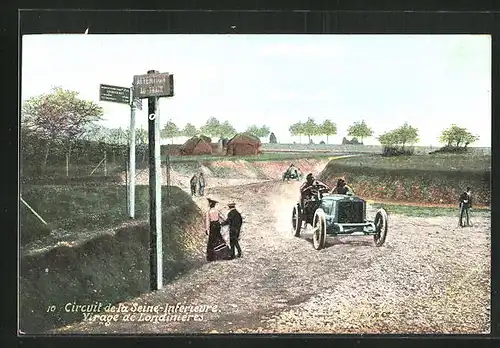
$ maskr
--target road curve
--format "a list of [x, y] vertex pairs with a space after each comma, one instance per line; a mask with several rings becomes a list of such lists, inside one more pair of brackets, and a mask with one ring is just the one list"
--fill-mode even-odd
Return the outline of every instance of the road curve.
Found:
[[[223, 202], [234, 200], [246, 219], [242, 232], [241, 243], [244, 255], [241, 259], [208, 263], [166, 285], [164, 289], [123, 303], [127, 305], [177, 306], [178, 311], [183, 306], [216, 306], [195, 318], [168, 317], [150, 314], [141, 317], [151, 321], [124, 321], [124, 313], [106, 326], [99, 318], [92, 322], [84, 321], [58, 329], [56, 333], [89, 333], [93, 334], [114, 333], [130, 334], [147, 333], [282, 333], [291, 332], [310, 333], [478, 333], [489, 332], [490, 280], [490, 221], [485, 218], [476, 218], [474, 228], [458, 229], [454, 218], [442, 217], [424, 219], [389, 215], [390, 228], [386, 244], [381, 247], [374, 247], [372, 237], [355, 237], [329, 238], [325, 249], [318, 251], [314, 250], [308, 231], [298, 239], [290, 234], [291, 211], [298, 195], [299, 182], [266, 182], [235, 187], [221, 187], [209, 189], [207, 193]], [[196, 198], [203, 208], [206, 202], [203, 198]], [[369, 209], [368, 216], [373, 218], [373, 210]], [[209, 307], [196, 307], [202, 311]]]

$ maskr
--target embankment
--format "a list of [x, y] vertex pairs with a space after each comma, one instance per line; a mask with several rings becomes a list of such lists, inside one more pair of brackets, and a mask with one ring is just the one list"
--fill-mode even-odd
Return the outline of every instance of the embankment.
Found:
[[[20, 261], [20, 329], [27, 333], [37, 333], [83, 319], [83, 315], [80, 311], [72, 312], [72, 306], [67, 304], [87, 304], [100, 303], [104, 306], [110, 303], [116, 303], [149, 291], [149, 222], [143, 219], [124, 223], [119, 227], [100, 232], [88, 240], [74, 239], [59, 243], [55, 246], [42, 251], [25, 252]], [[168, 281], [179, 274], [203, 262], [203, 244], [201, 211], [195, 203], [184, 191], [177, 187], [172, 187], [172, 204], [164, 210], [162, 223], [163, 233], [164, 282]]]
[[[171, 164], [170, 177], [171, 185], [175, 185], [187, 189], [189, 186], [189, 181], [193, 174], [203, 172], [207, 183], [207, 187], [212, 187], [230, 185], [246, 184], [270, 180], [277, 180], [281, 179], [283, 173], [292, 163], [301, 170], [304, 175], [310, 172], [317, 174], [322, 170], [329, 160], [326, 158], [303, 159], [272, 161], [220, 160], [222, 161], [185, 161]], [[149, 173], [148, 169], [143, 169], [138, 172], [136, 178], [138, 184], [148, 185], [149, 180]], [[167, 175], [166, 168], [163, 168], [163, 183], [166, 184], [167, 180]], [[122, 174], [122, 183], [126, 177]]]
[[490, 171], [463, 171], [441, 170], [391, 168], [375, 168], [361, 164], [357, 166], [344, 164], [340, 161], [331, 161], [320, 174], [319, 179], [334, 187], [338, 178], [344, 178], [357, 194], [365, 199], [424, 204], [449, 204], [458, 205], [458, 198], [460, 194], [468, 186], [472, 187], [475, 206], [489, 206], [491, 198]]

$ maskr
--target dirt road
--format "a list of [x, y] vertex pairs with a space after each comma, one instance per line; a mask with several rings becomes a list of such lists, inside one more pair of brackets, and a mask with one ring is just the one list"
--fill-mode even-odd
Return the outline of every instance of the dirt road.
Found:
[[[266, 182], [234, 187], [221, 187], [209, 189], [207, 193], [223, 202], [234, 200], [246, 219], [241, 238], [243, 257], [237, 260], [208, 263], [167, 285], [161, 290], [124, 303], [124, 305], [158, 305], [162, 311], [167, 304], [180, 310], [180, 306], [213, 305], [217, 307], [183, 321], [178, 317], [164, 323], [157, 313], [158, 322], [138, 321], [138, 312], [134, 321], [124, 321], [125, 312], [107, 326], [101, 321], [81, 322], [61, 329], [58, 333], [227, 333], [231, 332], [262, 333], [312, 332], [319, 333], [485, 333], [490, 331], [490, 219], [475, 217], [473, 228], [457, 229], [457, 219], [449, 217], [429, 218], [413, 218], [394, 215], [389, 216], [389, 231], [386, 244], [378, 248], [374, 246], [372, 237], [356, 237], [328, 238], [326, 249], [315, 251], [308, 231], [299, 238], [292, 237], [290, 230], [291, 210], [297, 197], [298, 183]], [[155, 313], [142, 314], [142, 319], [154, 320]], [[198, 198], [200, 205], [205, 208], [206, 200]], [[369, 209], [368, 216], [373, 217], [373, 211]]]

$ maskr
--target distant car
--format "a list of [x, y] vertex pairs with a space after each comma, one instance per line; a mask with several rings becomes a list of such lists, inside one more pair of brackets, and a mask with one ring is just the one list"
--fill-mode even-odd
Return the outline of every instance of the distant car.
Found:
[[299, 201], [293, 208], [292, 219], [292, 232], [294, 236], [299, 237], [301, 232], [309, 225], [312, 227], [313, 237], [313, 245], [316, 250], [324, 248], [327, 236], [337, 236], [341, 235], [350, 236], [358, 236], [374, 235], [374, 246], [382, 246], [385, 242], [388, 230], [388, 216], [385, 210], [381, 208], [376, 213], [373, 221], [366, 219], [366, 201], [352, 194], [343, 195], [339, 194], [328, 194], [323, 190], [319, 188], [313, 188], [313, 199], [304, 203], [303, 207]]
[[300, 181], [302, 178], [302, 174], [298, 168], [291, 168], [293, 169], [288, 169], [283, 173], [282, 178], [283, 181], [295, 180]]

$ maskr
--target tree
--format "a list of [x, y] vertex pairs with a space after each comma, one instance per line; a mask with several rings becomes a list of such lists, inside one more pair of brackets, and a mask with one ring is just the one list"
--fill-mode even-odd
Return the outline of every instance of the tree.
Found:
[[303, 135], [307, 135], [309, 139], [309, 143], [311, 143], [311, 136], [317, 135], [321, 135], [321, 130], [319, 126], [315, 122], [313, 118], [309, 117], [305, 123], [301, 126], [302, 132]]
[[259, 129], [259, 137], [264, 138], [268, 137], [271, 132], [269, 126], [265, 125], [262, 125]]
[[252, 125], [247, 128], [246, 132], [251, 134], [255, 136], [260, 138], [264, 138], [268, 136], [271, 132], [269, 127], [265, 125], [258, 127], [260, 126], [254, 125]]
[[218, 131], [220, 127], [220, 123], [219, 120], [214, 117], [212, 117], [207, 120], [205, 124], [200, 128], [201, 134], [211, 136], [209, 137], [214, 137], [218, 136]]
[[214, 135], [220, 138], [232, 138], [237, 132], [235, 128], [228, 122], [230, 121], [225, 121], [217, 127]]
[[389, 154], [409, 154], [413, 153], [411, 149], [406, 149], [405, 146], [408, 145], [412, 145], [419, 142], [418, 129], [407, 124], [406, 122], [404, 125], [396, 129], [387, 132], [383, 134], [378, 137], [379, 142], [384, 146], [384, 153]]
[[397, 129], [396, 130], [396, 138], [398, 142], [402, 147], [404, 149], [406, 145], [412, 145], [416, 143], [418, 143], [419, 139], [418, 129], [414, 127], [410, 126], [407, 122], [405, 124]]
[[327, 119], [322, 123], [320, 127], [321, 129], [321, 133], [327, 136], [327, 142], [328, 144], [328, 138], [330, 135], [334, 135], [337, 134], [337, 128], [336, 124], [331, 121]]
[[181, 135], [188, 137], [193, 137], [197, 135], [198, 134], [198, 130], [197, 129], [193, 124], [189, 123], [187, 123], [183, 129], [181, 133]]
[[301, 143], [301, 136], [304, 135], [305, 135], [304, 129], [304, 125], [302, 122], [298, 122], [294, 124], [292, 124], [289, 128], [289, 130], [292, 136], [299, 136], [299, 143]]
[[459, 148], [460, 147], [467, 148], [468, 145], [475, 142], [479, 140], [479, 136], [475, 136], [466, 129], [467, 128], [459, 127], [453, 123], [450, 128], [443, 130], [443, 131], [440, 137], [440, 142], [446, 144], [447, 147], [455, 147]]
[[180, 135], [180, 130], [178, 126], [172, 121], [168, 120], [166, 124], [164, 126], [161, 132], [161, 136], [162, 138], [171, 139], [173, 145], [173, 139], [178, 136]]
[[108, 138], [108, 142], [111, 144], [112, 158], [113, 163], [116, 163], [116, 150], [122, 148], [123, 150], [123, 145], [127, 145], [128, 139], [128, 132], [121, 128], [116, 128], [118, 129], [110, 129], [109, 131]]
[[362, 121], [353, 123], [348, 129], [348, 136], [352, 136], [354, 137], [361, 138], [361, 143], [363, 143], [363, 139], [367, 137], [369, 137], [373, 135], [373, 130], [366, 124], [364, 120]]
[[64, 143], [66, 154], [66, 175], [69, 176], [69, 167], [72, 145], [74, 141], [82, 137], [91, 129], [90, 125], [95, 122], [100, 120], [103, 115], [103, 110], [99, 105], [91, 101], [84, 100], [79, 98], [79, 92], [70, 90], [65, 90], [60, 87], [53, 87], [50, 93], [30, 98], [23, 104], [21, 121], [23, 126], [45, 141], [45, 151], [41, 165], [41, 170], [44, 170], [51, 147], [54, 142], [59, 141]]
[[252, 125], [248, 127], [245, 132], [253, 135], [257, 137], [259, 137], [259, 135], [258, 135], [260, 130], [258, 126], [256, 125]]

